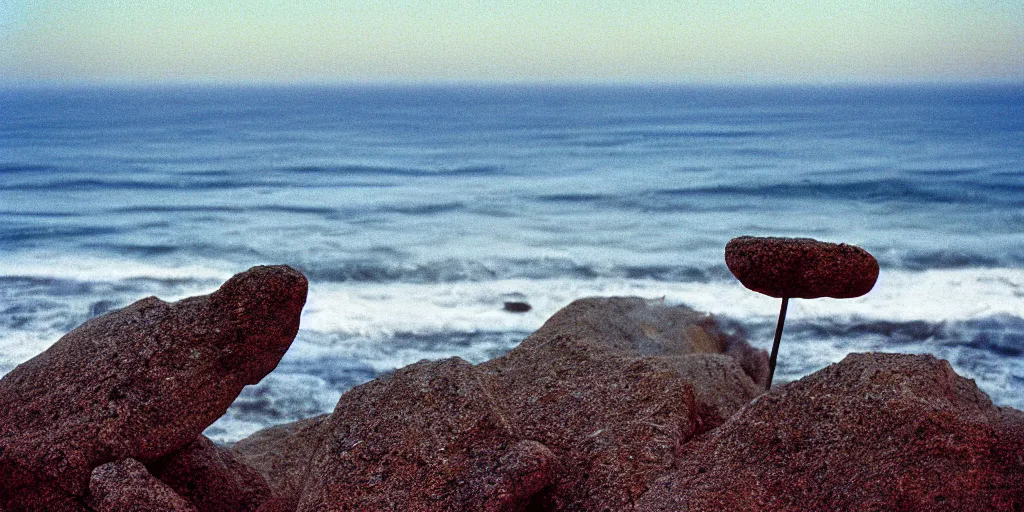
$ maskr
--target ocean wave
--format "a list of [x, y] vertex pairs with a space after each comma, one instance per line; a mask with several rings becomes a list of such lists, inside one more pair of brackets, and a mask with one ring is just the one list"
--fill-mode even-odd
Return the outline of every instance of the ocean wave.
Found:
[[[312, 330], [368, 335], [402, 332], [478, 331], [495, 330], [531, 331], [560, 308], [577, 298], [596, 295], [633, 295], [689, 305], [697, 309], [746, 321], [773, 322], [779, 306], [779, 300], [746, 290], [733, 279], [679, 282], [619, 278], [575, 279], [530, 279], [518, 278], [442, 283], [342, 283], [314, 282], [303, 325]], [[793, 300], [790, 305], [790, 318], [820, 322], [826, 320], [845, 325], [879, 322], [873, 328], [912, 335], [914, 324], [896, 326], [883, 323], [942, 322], [970, 321], [1004, 315], [1024, 319], [1024, 269], [965, 269], [961, 270], [893, 271], [882, 274], [874, 290], [864, 297], [848, 299]], [[503, 298], [513, 292], [523, 297], [535, 308], [525, 315], [512, 315], [502, 310]]]
[[615, 278], [666, 281], [706, 282], [728, 278], [730, 275], [724, 265], [701, 267], [681, 265], [611, 265], [579, 262], [568, 258], [538, 258], [534, 259], [491, 259], [482, 261], [474, 260], [448, 259], [418, 263], [390, 262], [377, 259], [351, 260], [334, 263], [301, 264], [296, 266], [314, 280], [339, 283], [347, 282], [376, 283], [402, 282], [413, 283], [452, 283], [462, 281], [474, 282], [505, 279], [573, 279], [590, 280], [604, 278]]
[[55, 169], [54, 167], [46, 165], [15, 163], [0, 163], [0, 174], [40, 173], [49, 172]]
[[901, 257], [894, 258], [885, 262], [895, 266], [911, 270], [973, 268], [992, 268], [1010, 264], [1024, 264], [1024, 253], [1005, 256], [1000, 258], [991, 254], [981, 254], [958, 250], [935, 250], [909, 253]]
[[0, 267], [0, 279], [27, 279], [50, 280], [62, 282], [112, 282], [132, 280], [143, 280], [174, 283], [193, 282], [207, 283], [225, 280], [236, 272], [232, 264], [224, 262], [208, 261], [203, 264], [186, 263], [174, 264], [147, 262], [129, 258], [83, 254], [71, 255], [47, 251], [23, 253], [15, 257], [8, 256]]
[[380, 176], [403, 177], [447, 177], [470, 176], [483, 176], [499, 174], [505, 171], [504, 166], [490, 165], [473, 165], [467, 166], [430, 168], [424, 167], [407, 167], [364, 165], [307, 165], [275, 168], [275, 171], [287, 174], [308, 174], [332, 176]]
[[145, 205], [117, 208], [106, 210], [110, 213], [127, 213], [131, 214], [140, 213], [229, 213], [233, 214], [255, 212], [264, 213], [287, 213], [321, 215], [337, 215], [340, 210], [333, 208], [292, 205], [263, 205], [241, 206], [213, 205], [185, 205], [181, 206], [165, 205]]
[[[756, 186], [743, 186], [723, 185], [704, 187], [664, 189], [653, 192], [653, 196], [672, 197], [695, 197], [711, 195], [731, 195], [799, 199], [821, 199], [875, 202], [886, 201], [940, 203], [975, 203], [982, 199], [981, 192], [964, 188], [931, 186], [905, 179], [889, 178], [887, 179], [869, 179], [845, 182], [820, 182], [767, 184]], [[986, 197], [986, 201], [991, 201], [992, 197]]]
[[0, 231], [0, 241], [10, 244], [40, 240], [46, 240], [66, 238], [90, 238], [95, 236], [117, 234], [122, 233], [128, 229], [103, 226], [56, 226], [44, 228], [37, 226], [26, 226], [24, 227], [6, 227]]

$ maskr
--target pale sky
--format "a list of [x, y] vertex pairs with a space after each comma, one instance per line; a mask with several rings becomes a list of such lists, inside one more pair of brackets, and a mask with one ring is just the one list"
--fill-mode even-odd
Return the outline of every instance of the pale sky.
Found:
[[165, 81], [284, 82], [554, 81], [753, 82], [1024, 81], [1024, 0], [955, 1], [865, 0], [694, 1], [678, 0], [416, 0], [396, 1], [262, 0], [0, 0], [0, 82], [161, 82]]

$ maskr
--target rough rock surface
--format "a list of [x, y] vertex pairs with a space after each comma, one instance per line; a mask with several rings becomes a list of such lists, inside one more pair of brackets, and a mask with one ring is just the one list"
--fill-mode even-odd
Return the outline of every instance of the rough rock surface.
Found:
[[728, 355], [737, 362], [755, 383], [762, 386], [766, 384], [769, 370], [766, 352], [752, 347], [742, 337], [725, 332], [713, 316], [682, 306], [666, 306], [661, 302], [632, 297], [594, 297], [576, 300], [557, 312], [537, 331], [524, 340], [515, 350], [522, 351], [542, 346], [549, 340], [559, 335], [571, 335], [574, 339], [586, 340], [589, 346], [624, 356], [675, 356], [704, 353]]
[[232, 449], [241, 460], [259, 472], [266, 480], [272, 491], [272, 499], [260, 510], [273, 511], [294, 511], [297, 507], [310, 460], [318, 449], [323, 438], [324, 428], [331, 415], [325, 414], [319, 416], [269, 428], [260, 431], [236, 443]]
[[296, 334], [307, 288], [306, 278], [290, 267], [256, 267], [231, 278], [215, 293], [171, 303], [148, 297], [123, 309], [92, 319], [63, 337], [43, 353], [14, 369], [0, 380], [0, 507], [11, 512], [19, 510], [75, 509], [74, 505], [85, 495], [92, 469], [105, 463], [129, 457], [144, 460], [161, 457], [188, 444], [223, 413], [245, 385], [255, 383], [275, 367]]
[[678, 470], [657, 482], [636, 506], [647, 511], [764, 510], [1020, 510], [1024, 505], [1024, 447], [1019, 412], [1009, 409], [1000, 410], [969, 380], [957, 376], [946, 362], [925, 355], [855, 354], [801, 380], [773, 389], [680, 454]]
[[740, 342], [723, 335], [710, 318], [683, 307], [668, 308], [638, 298], [580, 299], [562, 310], [509, 354], [480, 366], [492, 376], [500, 406], [521, 438], [539, 441], [552, 451], [559, 463], [556, 481], [532, 501], [530, 510], [630, 510], [650, 483], [673, 468], [677, 451], [692, 437], [719, 424], [764, 390], [745, 373], [737, 360], [721, 353], [731, 350], [751, 362], [757, 354], [761, 360], [752, 367], [767, 371], [765, 352], [740, 347]]
[[232, 450], [218, 446], [204, 436], [199, 436], [196, 440], [180, 450], [158, 459], [147, 461], [146, 466], [152, 474], [194, 505], [201, 512], [251, 512], [270, 499], [271, 489], [260, 474], [237, 458]]
[[140, 462], [129, 458], [99, 466], [93, 471], [89, 485], [90, 494], [87, 499], [89, 506], [97, 512], [197, 512], [195, 507], [165, 484], [152, 476]]
[[875, 258], [862, 248], [853, 245], [828, 243], [806, 238], [744, 237], [733, 238], [727, 245], [725, 251], [726, 264], [735, 277], [746, 287], [754, 291], [778, 298], [817, 298], [821, 297], [850, 298], [864, 295], [872, 289], [878, 277], [879, 267]]
[[366, 510], [396, 510], [439, 511], [462, 510], [499, 511], [522, 509], [531, 496], [552, 481], [554, 466], [551, 452], [536, 443], [521, 442], [496, 406], [486, 375], [458, 357], [435, 362], [419, 362], [353, 389], [343, 395], [326, 426], [326, 437], [312, 460], [298, 511]]

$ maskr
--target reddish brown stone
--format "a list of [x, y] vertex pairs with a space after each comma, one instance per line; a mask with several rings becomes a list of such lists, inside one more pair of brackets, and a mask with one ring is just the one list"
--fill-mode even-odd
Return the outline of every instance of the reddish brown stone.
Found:
[[48, 502], [74, 500], [85, 495], [91, 470], [104, 463], [129, 457], [146, 460], [163, 456], [192, 442], [207, 426], [220, 417], [245, 385], [256, 383], [275, 367], [296, 334], [307, 287], [305, 277], [289, 267], [257, 267], [233, 277], [213, 294], [167, 303], [155, 298], [144, 299], [125, 308], [91, 320], [61, 338], [45, 352], [19, 366], [0, 380], [0, 507], [10, 511], [48, 509]]
[[513, 429], [498, 410], [486, 375], [458, 357], [436, 362], [420, 362], [355, 388], [343, 395], [326, 426], [325, 437], [311, 463], [298, 511], [385, 510], [444, 511], [459, 510], [502, 511], [518, 509], [553, 479], [554, 462], [546, 449], [534, 443], [519, 443]]
[[140, 462], [129, 458], [99, 466], [93, 471], [89, 485], [89, 495], [87, 501], [91, 509], [97, 512], [197, 512], [195, 507], [165, 484], [152, 476]]
[[828, 243], [806, 238], [744, 237], [733, 238], [727, 245], [725, 251], [726, 264], [735, 277], [746, 287], [754, 291], [778, 298], [817, 298], [821, 297], [850, 298], [863, 295], [871, 290], [877, 279], [879, 267], [875, 258], [862, 248], [853, 245]]
[[194, 505], [201, 512], [251, 512], [270, 499], [271, 490], [264, 478], [255, 470], [238, 459], [230, 449], [218, 446], [204, 436], [199, 436], [196, 440], [182, 449], [158, 459], [147, 461], [146, 465], [152, 474]]
[[947, 363], [926, 355], [852, 354], [843, 361], [793, 383], [774, 388], [699, 441], [687, 446], [678, 458], [678, 469], [653, 485], [635, 508], [645, 511], [714, 510], [749, 511], [776, 510], [1020, 510], [1024, 503], [1024, 446], [1019, 429], [1020, 416], [1008, 408], [1001, 412], [971, 381], [956, 375]]
[[631, 356], [675, 356], [700, 353], [725, 354], [733, 358], [753, 381], [763, 387], [766, 383], [769, 370], [767, 352], [752, 347], [741, 337], [724, 332], [712, 315], [683, 306], [667, 306], [661, 301], [654, 301], [633, 297], [593, 297], [575, 300], [548, 319], [542, 327], [523, 341], [516, 350], [524, 350], [541, 346], [557, 335], [570, 335], [577, 339], [586, 339], [588, 345], [620, 355]]
[[273, 497], [260, 511], [293, 511], [297, 508], [310, 460], [317, 451], [324, 436], [324, 430], [330, 415], [325, 414], [315, 417], [264, 429], [236, 443], [232, 449], [241, 460], [261, 473], [271, 488]]
[[[531, 510], [632, 510], [633, 504], [652, 482], [672, 469], [677, 451], [694, 436], [721, 423], [763, 390], [742, 370], [735, 359], [722, 353], [732, 347], [739, 352], [740, 341], [723, 336], [710, 318], [684, 307], [669, 307], [633, 298], [592, 298], [571, 303], [508, 355], [480, 366], [494, 376], [495, 398], [520, 437], [537, 441], [551, 449], [560, 463], [556, 481], [531, 503]], [[766, 354], [759, 352], [762, 366], [767, 367]]]

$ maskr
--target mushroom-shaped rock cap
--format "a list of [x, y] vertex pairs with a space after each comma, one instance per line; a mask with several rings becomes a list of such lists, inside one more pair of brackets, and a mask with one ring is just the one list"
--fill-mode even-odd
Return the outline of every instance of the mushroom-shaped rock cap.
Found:
[[854, 245], [828, 243], [806, 238], [787, 238], [742, 236], [731, 240], [726, 246], [725, 255], [726, 264], [735, 277], [746, 287], [754, 291], [778, 298], [817, 298], [821, 297], [844, 298], [858, 297], [870, 291], [876, 282], [879, 271], [878, 263], [873, 256], [863, 249]]

